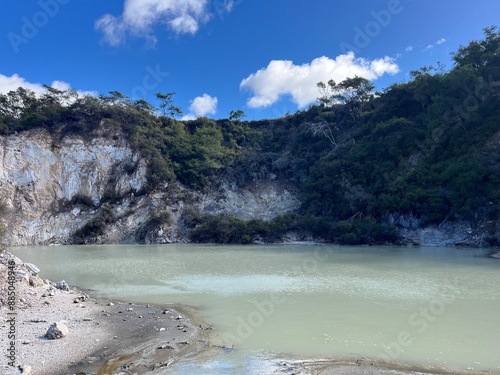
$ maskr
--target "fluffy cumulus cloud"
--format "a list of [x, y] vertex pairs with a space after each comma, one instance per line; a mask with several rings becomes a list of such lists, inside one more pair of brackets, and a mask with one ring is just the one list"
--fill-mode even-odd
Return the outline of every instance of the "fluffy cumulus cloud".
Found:
[[399, 72], [399, 68], [393, 58], [387, 57], [371, 60], [356, 58], [353, 51], [333, 59], [324, 56], [315, 59], [311, 62], [301, 65], [295, 65], [292, 61], [284, 60], [273, 60], [264, 68], [250, 75], [241, 82], [240, 88], [252, 92], [252, 96], [247, 103], [249, 107], [256, 108], [269, 106], [276, 102], [284, 95], [290, 95], [292, 99], [299, 107], [303, 107], [315, 101], [319, 95], [316, 84], [320, 81], [326, 82], [332, 79], [337, 82], [356, 75], [373, 81], [384, 74], [395, 74]]
[[191, 101], [190, 109], [190, 113], [182, 117], [182, 120], [192, 120], [196, 118], [205, 116], [209, 115], [213, 115], [216, 113], [218, 101], [217, 97], [212, 97], [206, 93], [201, 96], [197, 97]]
[[159, 24], [165, 25], [177, 34], [194, 34], [199, 30], [200, 26], [209, 21], [212, 15], [212, 10], [217, 13], [224, 12], [230, 12], [233, 8], [234, 4], [234, 0], [226, 0], [223, 4], [210, 9], [211, 2], [207, 0], [125, 0], [122, 14], [118, 16], [106, 14], [99, 18], [95, 24], [96, 29], [103, 33], [103, 40], [113, 46], [118, 46], [124, 42], [128, 34], [140, 37], [145, 37], [153, 44], [157, 41], [153, 33], [153, 27]]
[[[25, 79], [17, 74], [13, 74], [12, 76], [7, 76], [0, 74], [0, 94], [5, 94], [10, 91], [14, 91], [21, 87], [28, 89], [34, 92], [38, 96], [42, 95], [46, 92], [46, 88], [42, 84], [29, 82]], [[56, 89], [63, 91], [71, 89], [71, 85], [63, 81], [56, 81], [51, 82], [50, 86]], [[80, 96], [89, 95], [97, 95], [96, 92], [86, 91], [76, 91]]]

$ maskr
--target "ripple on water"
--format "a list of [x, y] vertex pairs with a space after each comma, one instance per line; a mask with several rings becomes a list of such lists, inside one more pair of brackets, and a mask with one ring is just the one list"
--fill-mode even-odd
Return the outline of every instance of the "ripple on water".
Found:
[[143, 289], [152, 294], [174, 295], [195, 294], [210, 294], [225, 297], [268, 293], [321, 293], [334, 295], [339, 294], [348, 296], [379, 300], [382, 298], [390, 300], [421, 300], [438, 295], [442, 292], [443, 288], [433, 282], [419, 278], [384, 278], [369, 276], [365, 277], [344, 275], [328, 276], [304, 276], [298, 277], [283, 275], [265, 275], [256, 274], [252, 275], [186, 275], [169, 279], [157, 280], [155, 284], [121, 285], [115, 285], [112, 291], [119, 293], [121, 289], [128, 292], [134, 291], [139, 292]]

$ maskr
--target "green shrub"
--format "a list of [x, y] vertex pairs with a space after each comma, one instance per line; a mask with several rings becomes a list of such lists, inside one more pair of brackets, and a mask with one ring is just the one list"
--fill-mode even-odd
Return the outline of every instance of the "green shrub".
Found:
[[76, 244], [82, 244], [93, 243], [97, 238], [105, 233], [105, 228], [110, 224], [116, 222], [116, 218], [112, 210], [109, 206], [104, 206], [98, 216], [88, 222], [81, 228], [74, 233], [72, 237], [72, 242]]
[[260, 220], [252, 220], [246, 221], [231, 214], [225, 213], [214, 215], [201, 215], [190, 210], [184, 212], [183, 216], [187, 226], [193, 228], [190, 233], [190, 237], [192, 241], [197, 242], [225, 243], [242, 244], [248, 244], [253, 242], [253, 238], [257, 235], [265, 237], [271, 234], [272, 230], [270, 224]]

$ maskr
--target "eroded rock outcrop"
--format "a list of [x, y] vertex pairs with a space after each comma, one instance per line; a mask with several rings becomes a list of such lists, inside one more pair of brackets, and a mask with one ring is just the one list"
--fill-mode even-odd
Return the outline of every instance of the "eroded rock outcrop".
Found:
[[[219, 189], [206, 192], [192, 191], [175, 182], [158, 187], [152, 193], [144, 193], [147, 180], [147, 161], [130, 147], [124, 135], [102, 124], [94, 133], [85, 135], [52, 135], [42, 128], [0, 138], [0, 196], [8, 210], [4, 219], [6, 230], [4, 242], [10, 246], [63, 244], [78, 243], [162, 243], [187, 242], [188, 236], [182, 225], [181, 215], [185, 206], [190, 206], [199, 211], [214, 214], [229, 212], [241, 218], [270, 220], [280, 214], [297, 209], [300, 204], [297, 191], [293, 187], [273, 179], [266, 179], [249, 183], [242, 187], [222, 181], [218, 183]], [[162, 212], [168, 212], [170, 219], [168, 223], [157, 222], [152, 218]], [[99, 229], [89, 235], [89, 226]]]
[[85, 139], [79, 136], [65, 136], [60, 141], [43, 129], [35, 130], [0, 138], [0, 193], [7, 208], [7, 228], [5, 242], [10, 245], [23, 245], [61, 243], [67, 242], [70, 234], [82, 226], [95, 215], [101, 201], [107, 195], [122, 196], [140, 190], [146, 182], [146, 163], [128, 145], [123, 137], [112, 138], [97, 136]]

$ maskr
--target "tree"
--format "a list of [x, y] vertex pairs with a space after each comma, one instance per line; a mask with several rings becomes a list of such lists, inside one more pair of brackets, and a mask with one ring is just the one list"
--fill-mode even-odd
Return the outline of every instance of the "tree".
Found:
[[335, 82], [333, 80], [329, 80], [331, 81], [328, 81], [328, 85], [321, 81], [317, 83], [317, 87], [319, 92], [322, 96], [317, 99], [321, 106], [331, 106], [332, 104], [331, 98], [332, 94], [330, 87], [335, 86]]
[[374, 86], [367, 79], [356, 76], [353, 78], [347, 78], [338, 84], [333, 80], [328, 81], [328, 85], [322, 82], [318, 82], [317, 86], [322, 96], [317, 100], [325, 105], [332, 105], [336, 103], [343, 104], [354, 122], [359, 123], [361, 119], [362, 109], [362, 105], [373, 97], [372, 90], [373, 92]]
[[374, 87], [367, 79], [355, 76], [354, 78], [348, 78], [338, 85], [334, 97], [346, 106], [349, 113], [353, 120], [358, 123], [361, 119], [362, 111], [362, 105], [373, 97], [372, 92]]
[[239, 110], [231, 110], [229, 116], [229, 120], [234, 122], [238, 122], [241, 121], [242, 118], [246, 116], [245, 112], [243, 110], [237, 109]]
[[39, 103], [34, 92], [20, 87], [15, 91], [11, 91], [6, 94], [0, 94], [0, 116], [9, 119], [19, 120], [26, 112], [35, 107]]
[[333, 133], [331, 124], [324, 120], [322, 121], [317, 123], [313, 123], [309, 124], [309, 126], [313, 134], [313, 135], [317, 136], [320, 135], [324, 136], [329, 140], [332, 145], [336, 147], [337, 145], [334, 134]]
[[41, 96], [41, 102], [45, 105], [54, 105], [67, 106], [71, 104], [78, 99], [78, 94], [74, 89], [60, 90], [45, 84], [43, 86], [47, 91]]
[[180, 107], [175, 106], [173, 102], [173, 95], [175, 95], [175, 92], [169, 92], [164, 94], [159, 92], [156, 95], [157, 99], [160, 100], [160, 109], [163, 115], [169, 117], [174, 118], [182, 115], [182, 111]]
[[135, 100], [133, 104], [138, 110], [146, 112], [150, 114], [154, 114], [155, 113], [157, 109], [150, 103], [143, 99]]
[[461, 46], [457, 52], [453, 54], [453, 59], [455, 62], [456, 66], [464, 66], [469, 65], [476, 69], [489, 65], [498, 67], [500, 63], [500, 27], [492, 26], [484, 29], [485, 38], [483, 40], [470, 42], [468, 46]]
[[344, 124], [344, 114], [346, 113], [357, 126], [361, 121], [363, 105], [373, 97], [372, 92], [374, 87], [367, 79], [356, 76], [353, 78], [348, 78], [338, 84], [333, 80], [329, 80], [326, 85], [323, 81], [317, 82], [317, 88], [321, 96], [317, 99], [321, 107], [331, 107], [332, 115], [328, 121], [323, 119], [318, 122], [308, 124], [310, 129], [315, 136], [321, 135], [327, 138], [334, 147], [338, 146], [334, 132], [339, 130], [340, 124]]

